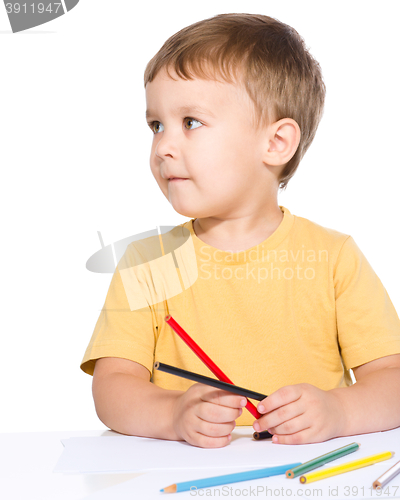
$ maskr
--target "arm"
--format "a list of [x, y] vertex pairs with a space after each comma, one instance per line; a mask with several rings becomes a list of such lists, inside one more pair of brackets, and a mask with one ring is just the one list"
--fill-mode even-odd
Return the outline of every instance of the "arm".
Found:
[[144, 366], [129, 360], [118, 358], [101, 358], [96, 361], [93, 377], [92, 392], [98, 417], [104, 424], [114, 430], [123, 434], [174, 440], [180, 439], [174, 430], [172, 423], [173, 406], [181, 391], [167, 391], [150, 383], [150, 373]]
[[347, 388], [339, 388], [332, 391], [338, 399], [343, 409], [344, 418], [340, 432], [342, 436], [380, 431], [396, 428], [400, 425], [400, 354], [396, 354], [377, 359], [353, 369], [357, 383]]
[[259, 403], [258, 411], [265, 415], [253, 424], [255, 430], [268, 430], [274, 435], [273, 442], [284, 444], [300, 444], [320, 442], [336, 437], [386, 430], [400, 426], [400, 353], [377, 359], [353, 369], [357, 382], [349, 387], [324, 391], [310, 384], [300, 384], [283, 387]]
[[184, 440], [193, 445], [207, 448], [227, 446], [231, 439], [231, 432], [235, 426], [235, 419], [239, 417], [247, 401], [242, 397], [200, 384], [194, 384], [186, 392], [163, 389], [150, 382], [150, 373], [144, 366], [129, 360], [117, 358], [100, 358], [96, 362], [93, 378], [93, 395], [98, 416], [103, 423], [112, 429], [123, 434], [173, 440]]

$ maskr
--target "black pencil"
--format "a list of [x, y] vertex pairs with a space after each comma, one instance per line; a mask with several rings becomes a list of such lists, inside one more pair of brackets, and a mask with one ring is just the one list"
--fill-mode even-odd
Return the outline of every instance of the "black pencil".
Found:
[[249, 398], [260, 401], [266, 398], [266, 395], [259, 393], [240, 387], [208, 377], [168, 365], [160, 362], [156, 362], [153, 368], [173, 375], [174, 375], [207, 385]]
[[274, 435], [271, 434], [267, 431], [262, 431], [258, 432], [254, 432], [253, 434], [253, 438], [256, 440], [261, 440], [270, 438]]

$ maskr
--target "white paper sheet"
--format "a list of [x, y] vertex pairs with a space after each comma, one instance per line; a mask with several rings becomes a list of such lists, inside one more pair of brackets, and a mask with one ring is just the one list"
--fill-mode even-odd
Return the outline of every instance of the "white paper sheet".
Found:
[[[397, 451], [395, 458], [400, 459], [400, 429], [386, 432], [339, 438], [322, 443], [303, 445], [275, 445], [270, 440], [258, 441], [252, 440], [252, 428], [240, 428], [234, 431], [232, 442], [227, 447], [216, 449], [204, 449], [192, 446], [187, 443], [126, 436], [108, 437], [83, 437], [71, 438], [63, 441], [65, 448], [53, 472], [76, 473], [143, 472], [152, 470], [203, 469], [221, 469], [231, 468], [235, 470], [246, 468], [259, 468], [295, 462], [304, 462], [353, 442], [359, 442], [361, 445], [359, 450], [335, 462], [342, 463], [385, 451]], [[384, 464], [382, 473], [386, 470]]]

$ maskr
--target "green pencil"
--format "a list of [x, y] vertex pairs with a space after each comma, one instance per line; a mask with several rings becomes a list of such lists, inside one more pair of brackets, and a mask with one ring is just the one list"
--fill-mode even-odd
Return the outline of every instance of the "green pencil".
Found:
[[360, 444], [355, 442], [318, 457], [302, 464], [292, 469], [286, 471], [286, 478], [294, 478], [307, 472], [315, 469], [338, 458], [354, 452], [359, 448]]

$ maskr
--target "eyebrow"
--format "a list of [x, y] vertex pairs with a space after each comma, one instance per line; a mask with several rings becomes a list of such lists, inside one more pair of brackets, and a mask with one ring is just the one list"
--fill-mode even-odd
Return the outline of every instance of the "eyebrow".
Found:
[[[211, 116], [215, 118], [215, 115], [209, 110], [196, 105], [185, 105], [175, 109], [175, 114], [201, 114], [205, 114]], [[146, 117], [147, 119], [149, 116], [153, 116], [157, 113], [154, 113], [151, 109], [147, 109], [146, 112]]]

